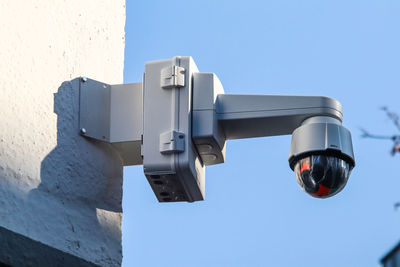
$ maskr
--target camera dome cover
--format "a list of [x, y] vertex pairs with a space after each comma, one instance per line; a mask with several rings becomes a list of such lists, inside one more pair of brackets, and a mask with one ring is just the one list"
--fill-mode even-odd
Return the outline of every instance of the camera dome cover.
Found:
[[303, 190], [312, 196], [318, 198], [325, 198], [330, 197], [338, 193], [345, 187], [351, 172], [351, 165], [344, 160], [333, 156], [321, 155], [310, 155], [301, 159], [295, 164], [294, 171], [296, 175], [297, 182]]

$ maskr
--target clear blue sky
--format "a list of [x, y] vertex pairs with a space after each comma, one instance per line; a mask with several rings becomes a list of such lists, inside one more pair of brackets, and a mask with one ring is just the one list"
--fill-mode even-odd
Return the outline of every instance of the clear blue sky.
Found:
[[393, 204], [400, 200], [400, 155], [390, 157], [391, 142], [360, 138], [359, 126], [376, 133], [389, 134], [397, 133], [391, 122], [379, 108], [384, 104], [400, 114], [400, 2], [395, 0], [275, 1], [248, 0], [244, 1], [223, 0], [181, 1], [127, 1], [127, 9], [125, 67], [124, 82], [140, 82], [146, 61], [169, 58], [177, 55], [192, 56], [202, 72], [216, 72], [228, 94], [283, 94], [326, 95], [338, 99], [344, 105], [344, 125], [352, 131], [357, 164], [345, 189], [334, 198], [322, 200], [312, 198], [301, 191], [287, 162], [290, 142], [290, 136], [229, 141], [227, 145], [227, 158], [225, 164], [206, 167], [206, 201], [192, 203], [158, 203], [143, 173], [142, 166], [125, 168], [123, 206], [123, 267], [254, 267], [263, 266], [286, 267], [376, 267], [380, 258], [400, 240], [400, 211], [394, 211]]

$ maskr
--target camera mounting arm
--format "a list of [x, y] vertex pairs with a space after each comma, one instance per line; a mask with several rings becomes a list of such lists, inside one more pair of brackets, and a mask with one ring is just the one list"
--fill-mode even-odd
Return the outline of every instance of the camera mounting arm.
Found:
[[205, 165], [212, 165], [224, 162], [225, 154], [225, 141], [228, 140], [293, 134], [294, 130], [300, 126], [305, 120], [311, 117], [324, 116], [334, 118], [340, 123], [342, 122], [342, 107], [340, 103], [334, 99], [321, 96], [297, 96], [275, 95], [234, 95], [224, 94], [222, 86], [216, 75], [212, 73], [194, 73], [193, 76], [193, 139], [196, 144], [201, 157]]
[[340, 103], [333, 99], [325, 97], [311, 96], [295, 96], [273, 95], [218, 95], [217, 100], [217, 109], [216, 111], [218, 120], [222, 125], [227, 140], [236, 139], [269, 136], [286, 135], [290, 134], [308, 118], [316, 116], [329, 116], [342, 121], [342, 109]]
[[145, 174], [159, 202], [190, 201], [204, 200], [205, 190], [205, 166], [223, 163], [225, 159], [226, 140], [292, 134], [297, 136], [292, 143], [290, 158], [294, 162], [307, 151], [323, 151], [330, 149], [343, 150], [341, 138], [346, 140], [350, 137], [350, 149], [345, 150], [343, 155], [353, 160], [350, 134], [342, 125], [342, 108], [339, 102], [331, 98], [315, 96], [249, 95], [226, 95], [220, 82], [214, 73], [200, 73], [191, 57], [176, 57], [171, 59], [147, 62], [142, 83], [121, 85], [110, 85], [81, 77], [80, 88], [80, 129], [81, 135], [109, 143], [119, 151], [124, 165], [143, 165]]

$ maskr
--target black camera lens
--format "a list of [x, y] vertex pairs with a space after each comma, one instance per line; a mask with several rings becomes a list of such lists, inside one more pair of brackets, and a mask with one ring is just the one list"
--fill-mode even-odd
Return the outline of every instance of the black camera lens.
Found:
[[302, 189], [313, 197], [320, 198], [327, 198], [339, 193], [345, 186], [351, 173], [351, 165], [344, 160], [333, 156], [319, 155], [310, 155], [299, 160], [296, 164], [294, 169], [297, 181]]

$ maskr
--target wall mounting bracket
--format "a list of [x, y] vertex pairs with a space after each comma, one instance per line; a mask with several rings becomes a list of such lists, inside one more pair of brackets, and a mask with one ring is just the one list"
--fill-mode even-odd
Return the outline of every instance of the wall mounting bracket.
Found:
[[119, 151], [125, 165], [139, 165], [143, 163], [140, 152], [142, 129], [142, 111], [143, 107], [142, 102], [142, 83], [138, 83], [115, 85], [110, 85], [83, 77], [80, 80], [80, 100], [79, 123], [80, 131], [81, 135], [104, 142], [110, 143]]

